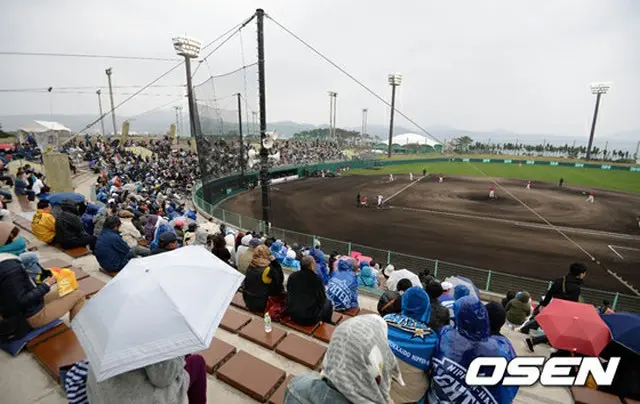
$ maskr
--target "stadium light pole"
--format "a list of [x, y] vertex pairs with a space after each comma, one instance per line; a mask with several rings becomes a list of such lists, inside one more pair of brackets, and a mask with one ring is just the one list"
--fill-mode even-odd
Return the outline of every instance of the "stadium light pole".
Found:
[[105, 130], [103, 118], [103, 112], [101, 100], [101, 91], [99, 88], [96, 92], [98, 99], [98, 103], [100, 116], [100, 120], [102, 132], [102, 136], [105, 136]]
[[241, 170], [241, 180], [244, 184], [245, 167], [244, 156], [244, 144], [242, 122], [241, 96], [241, 94], [237, 93], [238, 120], [239, 124], [239, 140], [240, 144], [239, 153], [239, 162]]
[[329, 91], [330, 109], [330, 116], [329, 131], [328, 138], [331, 139], [335, 136], [336, 110], [336, 105], [337, 97], [338, 93], [333, 91]]
[[256, 12], [258, 55], [259, 106], [260, 143], [261, 141], [260, 154], [260, 168], [259, 177], [261, 185], [262, 207], [262, 217], [265, 228], [265, 233], [269, 234], [270, 230], [269, 210], [270, 206], [269, 191], [268, 150], [264, 146], [264, 142], [266, 138], [267, 127], [266, 104], [266, 89], [265, 66], [264, 31], [264, 16], [265, 14], [263, 9], [257, 9]]
[[398, 73], [388, 74], [388, 81], [392, 88], [392, 93], [391, 108], [390, 121], [388, 145], [388, 158], [391, 158], [392, 152], [392, 147], [393, 129], [394, 123], [395, 103], [395, 99], [396, 89], [400, 84], [402, 79], [402, 75]]
[[361, 137], [363, 140], [367, 132], [367, 120], [368, 110], [369, 109], [366, 108], [362, 109], [362, 122]]
[[586, 161], [590, 160], [591, 156], [591, 151], [593, 143], [597, 119], [601, 97], [602, 94], [606, 94], [610, 87], [611, 83], [594, 83], [590, 85], [592, 94], [596, 94], [596, 99], [594, 111], [589, 139], [588, 144], [586, 156]]
[[117, 130], [115, 113], [114, 100], [113, 93], [111, 76], [112, 74], [112, 68], [110, 67], [105, 70], [105, 72], [108, 78], [108, 83], [110, 96], [111, 112], [113, 128], [113, 136], [117, 136]]
[[196, 105], [193, 94], [191, 71], [191, 65], [190, 60], [198, 57], [201, 49], [201, 43], [194, 39], [184, 36], [180, 36], [172, 38], [174, 48], [177, 54], [184, 57], [185, 61], [187, 84], [187, 92], [189, 108], [190, 132], [191, 137], [195, 139], [198, 132], [199, 123], [197, 117]]

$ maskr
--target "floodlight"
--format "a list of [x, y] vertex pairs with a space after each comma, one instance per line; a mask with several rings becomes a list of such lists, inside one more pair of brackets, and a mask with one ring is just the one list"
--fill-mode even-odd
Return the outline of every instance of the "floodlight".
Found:
[[174, 48], [177, 54], [184, 57], [189, 58], [198, 58], [201, 48], [201, 42], [189, 37], [182, 36], [172, 38]]
[[590, 86], [592, 94], [606, 94], [610, 88], [610, 87], [612, 83], [608, 82], [604, 83], [594, 83], [590, 84]]
[[402, 79], [402, 75], [398, 73], [392, 73], [394, 74], [389, 74], [388, 77], [389, 84], [393, 86], [399, 86], [401, 83]]

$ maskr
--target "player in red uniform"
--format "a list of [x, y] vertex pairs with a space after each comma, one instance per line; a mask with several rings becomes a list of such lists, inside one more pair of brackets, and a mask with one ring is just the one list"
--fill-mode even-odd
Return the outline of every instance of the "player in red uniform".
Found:
[[489, 186], [489, 198], [491, 199], [495, 199], [495, 188], [493, 184]]

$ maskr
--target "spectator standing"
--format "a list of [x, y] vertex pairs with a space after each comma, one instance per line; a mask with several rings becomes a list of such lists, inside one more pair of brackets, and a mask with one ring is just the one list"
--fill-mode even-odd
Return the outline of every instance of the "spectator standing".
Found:
[[412, 285], [402, 296], [402, 314], [388, 314], [384, 318], [388, 325], [388, 337], [390, 349], [396, 356], [404, 382], [403, 385], [393, 380], [391, 386], [391, 397], [395, 403], [411, 403], [420, 401], [424, 398], [429, 386], [428, 373], [431, 367], [431, 359], [436, 349], [438, 342], [438, 337], [436, 332], [428, 327], [431, 310], [429, 297], [422, 287]]
[[313, 373], [299, 376], [293, 379], [286, 388], [284, 404], [339, 404], [362, 403], [387, 404], [391, 402], [390, 390], [393, 379], [402, 379], [397, 360], [389, 348], [387, 336], [387, 325], [381, 317], [374, 315], [361, 315], [343, 322], [335, 329], [326, 352], [322, 374]]
[[440, 303], [438, 299], [442, 294], [443, 292], [441, 284], [434, 278], [427, 282], [426, 287], [426, 291], [429, 296], [431, 305], [431, 314], [429, 323], [429, 327], [438, 332], [446, 325], [449, 325], [451, 320], [449, 310]]
[[92, 251], [95, 249], [96, 237], [86, 233], [78, 213], [77, 206], [72, 200], [66, 199], [61, 204], [61, 213], [56, 219], [56, 241], [65, 249], [69, 249], [81, 246], [89, 246]]
[[46, 200], [42, 200], [38, 202], [36, 212], [33, 217], [32, 222], [32, 232], [38, 239], [50, 245], [54, 240], [56, 233], [56, 220], [51, 213], [51, 204]]
[[252, 261], [247, 270], [243, 290], [243, 298], [250, 311], [264, 313], [267, 303], [269, 296], [281, 296], [284, 292], [284, 276], [281, 266], [272, 256], [268, 248], [264, 244], [254, 248]]
[[[333, 273], [331, 278], [328, 283], [327, 291], [327, 295], [331, 300], [336, 311], [345, 311], [358, 306], [358, 285], [354, 271], [356, 267], [355, 261], [351, 258], [343, 258], [338, 261], [337, 268], [337, 272]], [[319, 261], [316, 258], [316, 263]]]
[[454, 310], [455, 314], [455, 326], [445, 326], [441, 331], [437, 350], [432, 362], [432, 376], [430, 388], [428, 392], [428, 402], [432, 404], [458, 402], [459, 392], [464, 390], [467, 401], [484, 402], [491, 402], [503, 404], [512, 403], [517, 393], [518, 388], [513, 386], [505, 386], [500, 383], [494, 386], [487, 386], [479, 387], [467, 385], [465, 379], [466, 372], [461, 369], [468, 369], [471, 362], [479, 356], [486, 356], [503, 357], [508, 361], [514, 358], [513, 353], [506, 349], [491, 337], [489, 315], [486, 308], [478, 299], [472, 296], [466, 296], [456, 301]]
[[291, 317], [297, 323], [306, 326], [310, 326], [316, 324], [320, 321], [328, 323], [332, 323], [331, 319], [333, 310], [331, 300], [327, 299], [324, 286], [319, 278], [315, 275], [315, 260], [309, 256], [304, 256], [301, 262], [301, 269], [289, 276], [287, 283], [287, 292], [285, 313]]
[[529, 293], [525, 291], [520, 291], [522, 292], [517, 293], [515, 298], [508, 302], [505, 308], [506, 312], [506, 320], [509, 322], [510, 326], [513, 325], [521, 326], [527, 319], [531, 314], [531, 308], [530, 297]]

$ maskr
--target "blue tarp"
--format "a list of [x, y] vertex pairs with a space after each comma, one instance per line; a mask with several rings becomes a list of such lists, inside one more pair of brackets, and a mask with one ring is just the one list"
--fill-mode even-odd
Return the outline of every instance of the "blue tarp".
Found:
[[50, 194], [46, 199], [53, 205], [57, 204], [61, 204], [63, 200], [70, 199], [77, 203], [85, 202], [85, 198], [82, 194], [69, 192], [58, 193]]

